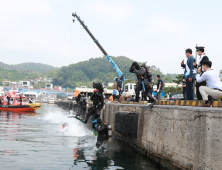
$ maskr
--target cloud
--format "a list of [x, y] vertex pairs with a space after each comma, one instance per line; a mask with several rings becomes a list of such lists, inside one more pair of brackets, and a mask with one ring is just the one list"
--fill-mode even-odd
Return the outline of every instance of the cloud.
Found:
[[104, 21], [109, 22], [121, 22], [130, 17], [134, 12], [134, 8], [132, 4], [128, 2], [124, 1], [114, 2], [116, 1], [108, 2], [95, 1], [93, 2], [85, 3], [84, 5], [88, 12], [95, 14], [99, 17], [103, 18]]

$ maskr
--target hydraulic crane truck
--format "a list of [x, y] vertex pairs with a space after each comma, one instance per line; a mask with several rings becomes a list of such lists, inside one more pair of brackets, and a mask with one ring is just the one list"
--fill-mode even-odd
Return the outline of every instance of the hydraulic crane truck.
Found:
[[[123, 84], [125, 80], [126, 82], [126, 79], [124, 75], [112, 59], [103, 48], [98, 41], [89, 30], [88, 28], [76, 13], [72, 13], [72, 16], [77, 19], [86, 31], [96, 44], [102, 52], [106, 57], [109, 62], [116, 71], [120, 80], [122, 81], [122, 90], [123, 88]], [[75, 20], [76, 19], [73, 19], [73, 24]], [[113, 79], [116, 81], [116, 78]]]

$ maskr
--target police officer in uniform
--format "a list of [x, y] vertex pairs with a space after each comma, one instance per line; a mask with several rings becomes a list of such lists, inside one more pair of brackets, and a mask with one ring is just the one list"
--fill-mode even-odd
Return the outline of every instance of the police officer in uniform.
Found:
[[93, 106], [88, 109], [88, 112], [86, 116], [85, 123], [85, 124], [87, 123], [90, 116], [94, 115], [94, 119], [95, 119], [99, 118], [101, 113], [101, 109], [103, 108], [104, 104], [104, 100], [103, 93], [100, 92], [104, 90], [94, 89], [94, 93], [93, 94], [90, 98], [91, 101], [93, 101]]
[[129, 72], [137, 74], [136, 75], [138, 80], [136, 90], [135, 88], [136, 97], [135, 101], [138, 102], [139, 102], [139, 97], [140, 91], [144, 90], [143, 91], [143, 95], [145, 96], [149, 98], [149, 102], [151, 103], [156, 102], [150, 93], [151, 84], [153, 79], [152, 76], [151, 72], [149, 72], [148, 68], [145, 64], [145, 62], [141, 67], [137, 62], [133, 62], [131, 67], [130, 68]]
[[[209, 61], [209, 59], [204, 52], [204, 48], [206, 47], [201, 46], [197, 46], [196, 49], [197, 52], [199, 57], [198, 57], [196, 62], [194, 62], [194, 66], [195, 70], [194, 73], [199, 69], [197, 68], [201, 68], [203, 63], [203, 62], [208, 61]], [[206, 82], [199, 82], [201, 83], [196, 82], [196, 90], [197, 98], [198, 100], [202, 100], [202, 97], [199, 90], [199, 87], [203, 85], [206, 85]], [[201, 71], [200, 76], [204, 73], [202, 72]]]
[[[203, 107], [210, 107], [210, 102], [207, 96], [208, 95], [212, 96], [213, 97], [221, 100], [222, 96], [222, 83], [220, 79], [219, 74], [218, 72], [212, 69], [211, 70], [212, 62], [210, 61], [206, 61], [202, 62], [202, 69], [201, 68], [198, 69], [196, 77], [196, 81], [199, 83], [206, 81], [207, 86], [200, 86], [199, 90], [201, 94], [204, 101], [205, 101], [204, 105], [201, 106]], [[203, 69], [204, 73], [202, 73], [202, 71]]]

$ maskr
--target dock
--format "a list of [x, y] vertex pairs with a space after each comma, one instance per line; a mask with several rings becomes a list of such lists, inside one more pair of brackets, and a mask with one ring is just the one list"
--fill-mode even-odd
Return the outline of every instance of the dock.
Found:
[[[222, 169], [221, 155], [222, 149], [222, 113], [221, 102], [214, 103], [214, 107], [208, 108], [197, 107], [201, 104], [194, 103], [190, 101], [176, 102], [164, 101], [160, 101], [150, 109], [146, 110], [147, 104], [145, 103], [123, 103], [107, 102], [101, 114], [101, 119], [105, 122], [107, 122], [112, 125], [112, 132], [115, 137], [133, 146], [140, 152], [148, 157], [155, 156], [157, 161], [162, 162], [162, 161], [170, 163], [181, 169], [199, 170], [206, 169]], [[56, 104], [65, 109], [77, 111], [78, 106], [75, 102], [67, 101], [61, 101]]]

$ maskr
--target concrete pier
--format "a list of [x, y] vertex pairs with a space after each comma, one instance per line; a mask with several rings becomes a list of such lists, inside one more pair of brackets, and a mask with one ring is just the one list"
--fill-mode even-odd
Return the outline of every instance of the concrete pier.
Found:
[[[156, 105], [151, 109], [144, 111], [147, 105], [143, 105], [135, 104], [131, 105], [127, 104], [111, 103], [106, 103], [104, 110], [102, 111], [101, 118], [104, 122], [109, 122], [112, 126], [112, 130], [115, 137], [137, 148], [138, 151], [148, 156], [153, 155], [182, 169], [187, 169], [200, 170], [211, 169], [218, 170], [222, 169], [222, 108], [203, 108], [199, 107], [166, 105], [164, 106], [160, 105]], [[71, 105], [66, 102], [59, 102], [58, 105], [67, 107]], [[72, 107], [76, 107], [74, 103], [72, 103]]]

